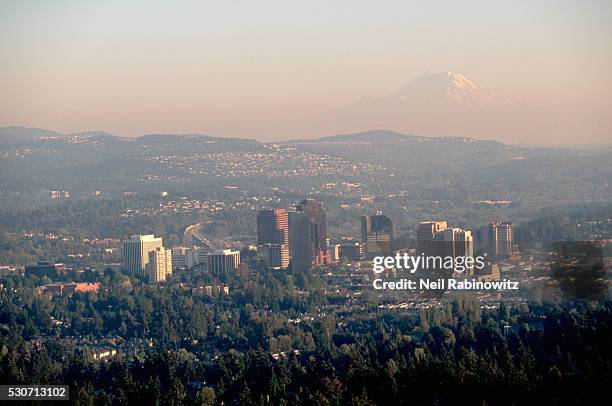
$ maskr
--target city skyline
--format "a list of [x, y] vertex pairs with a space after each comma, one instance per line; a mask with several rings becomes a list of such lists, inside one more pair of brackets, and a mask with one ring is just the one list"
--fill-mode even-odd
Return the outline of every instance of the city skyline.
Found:
[[64, 400], [81, 405], [399, 405], [596, 404], [606, 397], [612, 374], [612, 136], [612, 52], [612, 2], [599, 0], [518, 0], [513, 3], [393, 0], [381, 3], [342, 0], [333, 2], [161, 0], [17, 2], [0, 0], [0, 382], [0, 400], [40, 403]]

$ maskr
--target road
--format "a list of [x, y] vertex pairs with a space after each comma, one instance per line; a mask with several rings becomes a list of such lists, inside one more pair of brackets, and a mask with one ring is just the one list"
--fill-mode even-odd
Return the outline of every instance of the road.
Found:
[[186, 227], [183, 238], [183, 241], [187, 244], [192, 245], [205, 246], [211, 249], [215, 249], [216, 245], [211, 242], [202, 232], [202, 228], [206, 222], [200, 222]]

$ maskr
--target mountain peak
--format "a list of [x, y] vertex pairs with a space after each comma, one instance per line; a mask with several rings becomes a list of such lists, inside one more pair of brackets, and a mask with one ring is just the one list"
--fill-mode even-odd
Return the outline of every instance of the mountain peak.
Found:
[[412, 101], [420, 103], [441, 103], [462, 106], [466, 108], [484, 108], [497, 106], [504, 102], [502, 99], [488, 90], [483, 86], [459, 73], [439, 70], [441, 71], [427, 72], [412, 80], [392, 94], [390, 97], [404, 101]]

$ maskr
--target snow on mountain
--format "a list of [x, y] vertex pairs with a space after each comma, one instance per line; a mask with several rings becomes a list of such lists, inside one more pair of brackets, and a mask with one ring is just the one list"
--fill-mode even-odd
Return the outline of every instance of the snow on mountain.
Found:
[[460, 74], [446, 71], [438, 71], [424, 74], [414, 79], [389, 96], [382, 99], [395, 99], [401, 101], [411, 101], [421, 103], [439, 103], [459, 105], [468, 108], [484, 108], [497, 107], [503, 103], [503, 99], [491, 92], [483, 86], [471, 80]]
[[383, 128], [401, 132], [430, 136], [459, 136], [492, 139], [498, 139], [515, 134], [516, 123], [525, 121], [519, 119], [515, 105], [506, 101], [482, 85], [460, 74], [446, 71], [437, 71], [422, 74], [390, 94], [379, 97], [364, 97], [353, 103], [334, 110], [328, 117], [329, 131], [356, 132], [365, 129]]

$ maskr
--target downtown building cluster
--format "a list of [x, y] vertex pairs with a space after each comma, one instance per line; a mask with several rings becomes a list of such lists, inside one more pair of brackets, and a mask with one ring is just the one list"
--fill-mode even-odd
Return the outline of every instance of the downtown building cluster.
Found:
[[315, 266], [327, 265], [334, 261], [328, 249], [326, 212], [322, 204], [312, 199], [305, 199], [295, 206], [295, 211], [288, 212], [284, 209], [259, 210], [257, 217], [257, 248], [258, 254], [269, 267], [277, 269], [285, 269], [291, 264], [292, 269], [303, 271]]
[[378, 212], [369, 217], [361, 216], [361, 240], [356, 242], [346, 242], [339, 244], [331, 244], [327, 234], [327, 223], [326, 210], [322, 204], [312, 199], [306, 199], [296, 204], [294, 211], [288, 211], [284, 209], [271, 209], [259, 210], [257, 217], [257, 248], [258, 256], [270, 267], [276, 269], [284, 269], [291, 265], [292, 270], [297, 271], [307, 270], [314, 267], [332, 264], [342, 257], [351, 260], [359, 260], [373, 257], [377, 255], [390, 255], [393, 251], [393, 224], [390, 218]]
[[225, 275], [238, 269], [241, 263], [240, 258], [240, 252], [235, 250], [227, 249], [219, 249], [213, 250], [207, 247], [187, 247], [180, 246], [172, 248], [173, 265], [174, 269], [191, 269], [196, 267], [208, 269], [215, 275]]
[[[367, 260], [376, 257], [393, 255], [397, 250], [394, 246], [394, 234], [393, 221], [380, 211], [360, 218], [360, 239], [346, 239], [337, 244], [331, 244], [327, 234], [327, 214], [323, 204], [313, 199], [306, 199], [296, 204], [292, 210], [280, 208], [258, 210], [256, 218], [256, 230], [257, 256], [271, 269], [291, 269], [295, 272], [332, 264], [340, 260], [353, 261]], [[227, 249], [213, 250], [207, 247], [175, 247], [169, 250], [163, 246], [162, 238], [151, 235], [136, 235], [123, 242], [123, 269], [129, 274], [152, 283], [163, 282], [177, 269], [202, 268], [217, 276], [228, 275], [241, 267], [241, 256], [239, 251]], [[510, 256], [514, 252], [512, 224], [494, 222], [472, 231], [456, 227], [450, 227], [446, 221], [423, 221], [417, 226], [415, 254], [420, 255], [456, 258], [483, 255], [493, 260]], [[468, 269], [468, 276], [474, 270]]]
[[[293, 270], [307, 270], [314, 266], [329, 265], [339, 258], [330, 251], [326, 228], [327, 226], [326, 213], [322, 204], [312, 199], [306, 199], [296, 205], [294, 211], [289, 212], [284, 209], [274, 209], [260, 210], [257, 215], [257, 252], [269, 268], [286, 269], [291, 265]], [[171, 249], [164, 248], [162, 239], [151, 235], [135, 235], [123, 242], [123, 268], [126, 273], [152, 283], [164, 282], [174, 269], [190, 269], [200, 265], [216, 276], [223, 276], [239, 269], [241, 262], [239, 251], [229, 250], [212, 250], [201, 247], [175, 247]]]
[[156, 283], [165, 281], [168, 276], [172, 274], [172, 250], [164, 248], [162, 239], [151, 235], [133, 235], [128, 239], [123, 241], [123, 267], [124, 271], [132, 276], [145, 280], [151, 283]]
[[[480, 256], [493, 260], [498, 260], [512, 255], [515, 251], [513, 239], [513, 227], [511, 223], [503, 223], [493, 222], [478, 229], [474, 232], [456, 227], [449, 227], [446, 221], [426, 221], [419, 223], [417, 231], [416, 254], [431, 257], [451, 258]], [[467, 275], [473, 275], [474, 269], [467, 269]]]
[[173, 270], [178, 268], [189, 269], [202, 264], [212, 273], [218, 276], [226, 275], [238, 269], [240, 265], [240, 252], [232, 250], [211, 250], [203, 248], [193, 248], [177, 247], [170, 249], [164, 247], [162, 238], [151, 235], [135, 235], [123, 241], [123, 270], [130, 275], [152, 283], [164, 282], [169, 276], [173, 274]]

